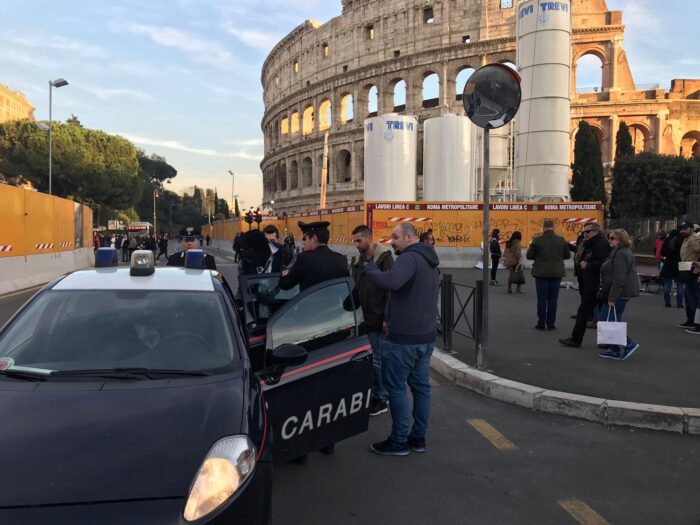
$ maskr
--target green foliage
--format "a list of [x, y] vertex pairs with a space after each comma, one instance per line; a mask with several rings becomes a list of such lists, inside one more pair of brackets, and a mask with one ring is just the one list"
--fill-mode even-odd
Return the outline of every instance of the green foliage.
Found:
[[700, 168], [700, 163], [677, 156], [658, 155], [650, 152], [645, 152], [635, 156], [623, 156], [616, 162], [614, 180], [614, 191], [618, 199], [615, 211], [620, 216], [645, 217], [649, 216], [672, 219], [680, 216], [686, 213], [687, 197], [691, 187], [691, 170]]
[[241, 213], [237, 197], [235, 197], [234, 209], [234, 213], [235, 217], [240, 217]]
[[[125, 139], [99, 131], [83, 128], [77, 121], [69, 124], [54, 123], [52, 131], [53, 139], [53, 156], [52, 174], [53, 194], [62, 197], [71, 197], [80, 202], [91, 201], [101, 205], [119, 209], [131, 207], [140, 198], [142, 185], [137, 175], [138, 164], [135, 146]], [[24, 176], [40, 191], [48, 191], [48, 134], [31, 121], [12, 121], [0, 125], [0, 170], [9, 176]]]
[[571, 195], [572, 201], [605, 201], [605, 194], [603, 168], [600, 147], [597, 137], [588, 123], [582, 120], [579, 125], [579, 129], [575, 140], [573, 173]]

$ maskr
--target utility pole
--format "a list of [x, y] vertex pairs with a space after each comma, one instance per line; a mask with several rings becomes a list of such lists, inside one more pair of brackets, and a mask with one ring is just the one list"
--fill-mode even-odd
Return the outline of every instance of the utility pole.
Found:
[[228, 173], [232, 176], [232, 202], [231, 200], [232, 212], [230, 213], [230, 217], [233, 217], [235, 213], [235, 175], [234, 171], [228, 169]]
[[155, 188], [153, 192], [153, 233], [157, 235], [157, 222], [156, 224], [157, 219], [156, 212], [156, 198], [158, 197], [157, 188]]

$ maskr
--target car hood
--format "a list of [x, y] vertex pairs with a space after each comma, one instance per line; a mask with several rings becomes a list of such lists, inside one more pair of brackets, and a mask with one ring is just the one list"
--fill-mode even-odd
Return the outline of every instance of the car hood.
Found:
[[185, 497], [195, 474], [209, 449], [219, 438], [241, 432], [244, 397], [244, 379], [229, 375], [205, 378], [128, 382], [90, 383], [49, 381], [38, 383], [0, 382], [0, 413], [2, 420], [0, 434], [0, 507], [34, 505], [49, 505], [141, 499]]

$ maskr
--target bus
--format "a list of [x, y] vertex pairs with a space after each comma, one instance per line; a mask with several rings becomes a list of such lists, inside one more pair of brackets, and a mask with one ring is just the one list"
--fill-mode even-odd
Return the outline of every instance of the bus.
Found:
[[148, 222], [133, 222], [128, 225], [127, 230], [129, 235], [137, 237], [145, 237], [149, 235], [153, 234], [153, 225]]

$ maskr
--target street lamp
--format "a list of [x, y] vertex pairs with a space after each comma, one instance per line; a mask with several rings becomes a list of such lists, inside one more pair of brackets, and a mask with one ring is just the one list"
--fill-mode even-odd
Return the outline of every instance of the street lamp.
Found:
[[231, 204], [233, 212], [232, 211], [231, 216], [233, 216], [235, 212], [235, 194], [234, 196], [235, 188], [235, 174], [232, 170], [228, 170], [228, 172], [232, 177], [232, 200]]
[[68, 85], [68, 83], [64, 78], [60, 78], [53, 81], [49, 81], [49, 150], [49, 195], [52, 195], [52, 88], [59, 88]]
[[271, 207], [271, 215], [274, 215], [274, 205], [275, 201], [273, 200], [270, 201]]

